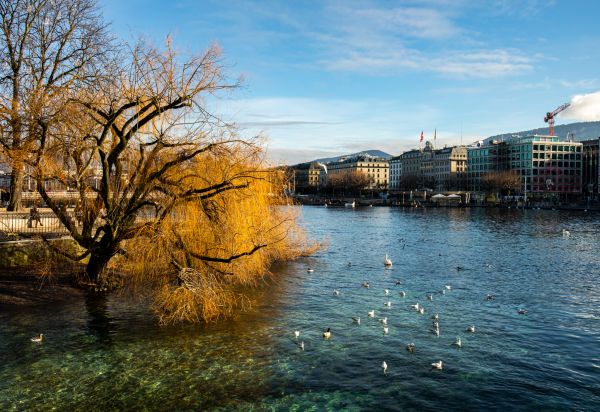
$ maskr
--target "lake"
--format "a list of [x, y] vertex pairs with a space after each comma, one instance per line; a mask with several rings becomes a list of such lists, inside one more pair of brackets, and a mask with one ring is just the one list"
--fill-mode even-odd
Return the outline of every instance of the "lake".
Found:
[[[272, 279], [253, 295], [256, 303], [252, 311], [216, 325], [159, 327], [144, 305], [131, 303], [117, 296], [43, 306], [0, 308], [0, 411], [43, 410], [369, 410], [596, 410], [600, 409], [600, 217], [593, 213], [503, 209], [427, 209], [302, 207], [302, 223], [312, 238], [326, 241], [328, 246], [309, 258], [274, 267]], [[28, 339], [40, 331], [48, 338], [42, 345]], [[432, 332], [432, 314], [439, 314], [439, 336]], [[386, 252], [394, 264], [390, 270], [383, 267]], [[431, 363], [443, 360], [443, 370], [432, 370]], [[426, 311], [422, 315], [410, 307], [418, 302]], [[322, 334], [329, 326], [333, 338], [324, 341]], [[383, 333], [382, 317], [387, 317], [389, 332]], [[411, 341], [416, 345], [413, 354], [405, 349]], [[459, 336], [463, 347], [452, 345]], [[352, 317], [361, 317], [360, 325], [353, 323]], [[475, 334], [465, 331], [474, 324]], [[380, 367], [386, 361], [387, 373]]]

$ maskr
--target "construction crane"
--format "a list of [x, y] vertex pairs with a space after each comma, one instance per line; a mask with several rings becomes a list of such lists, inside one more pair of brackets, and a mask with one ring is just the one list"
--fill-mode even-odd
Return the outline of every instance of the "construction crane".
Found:
[[570, 106], [570, 103], [565, 103], [560, 106], [553, 111], [551, 112], [547, 112], [545, 118], [544, 116], [544, 120], [549, 126], [549, 134], [550, 136], [554, 136], [554, 119], [558, 114], [566, 109]]

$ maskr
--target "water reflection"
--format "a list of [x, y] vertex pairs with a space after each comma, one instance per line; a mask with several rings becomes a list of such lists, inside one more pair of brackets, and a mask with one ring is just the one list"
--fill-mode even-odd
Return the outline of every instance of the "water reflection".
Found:
[[115, 332], [116, 328], [109, 315], [108, 306], [107, 294], [103, 293], [94, 293], [92, 292], [85, 295], [85, 307], [88, 315], [87, 324], [87, 331], [91, 336], [95, 337], [95, 343], [101, 346], [110, 346], [112, 343], [112, 334]]

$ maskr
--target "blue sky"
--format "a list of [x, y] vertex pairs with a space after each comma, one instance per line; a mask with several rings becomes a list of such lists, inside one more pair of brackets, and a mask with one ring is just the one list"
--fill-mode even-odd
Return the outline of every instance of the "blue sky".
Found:
[[[100, 0], [105, 15], [117, 35], [126, 39], [149, 38], [161, 45], [169, 33], [174, 45], [184, 52], [200, 52], [216, 41], [222, 49], [227, 72], [231, 77], [244, 76], [244, 86], [235, 93], [213, 103], [213, 109], [238, 123], [243, 135], [265, 134], [270, 160], [275, 163], [290, 163], [369, 149], [380, 149], [395, 155], [419, 145], [421, 129], [429, 139], [437, 128], [437, 146], [466, 143], [499, 133], [542, 127], [544, 114], [577, 95], [600, 91], [600, 26], [600, 2], [551, 0], [541, 1], [432, 0], [414, 1], [286, 1]], [[571, 121], [558, 117], [557, 124]]]

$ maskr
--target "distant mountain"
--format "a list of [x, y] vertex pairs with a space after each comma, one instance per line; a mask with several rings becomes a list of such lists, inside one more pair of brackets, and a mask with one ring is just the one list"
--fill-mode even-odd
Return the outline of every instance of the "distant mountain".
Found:
[[[554, 134], [563, 140], [567, 140], [567, 134], [571, 134], [570, 138], [573, 140], [578, 141], [595, 139], [600, 137], [600, 121], [596, 121], [594, 122], [580, 122], [555, 126], [555, 130]], [[508, 133], [492, 136], [485, 139], [485, 142], [493, 140], [503, 140], [517, 135], [520, 136], [533, 135], [531, 134], [548, 135], [548, 127], [543, 128], [539, 128], [526, 131]]]
[[379, 157], [386, 159], [389, 159], [393, 156], [389, 154], [380, 150], [367, 150], [351, 154], [338, 156], [336, 157], [322, 158], [313, 160], [314, 162], [325, 163], [334, 162], [338, 160], [343, 157], [352, 157], [364, 154], [367, 154], [372, 156]]

